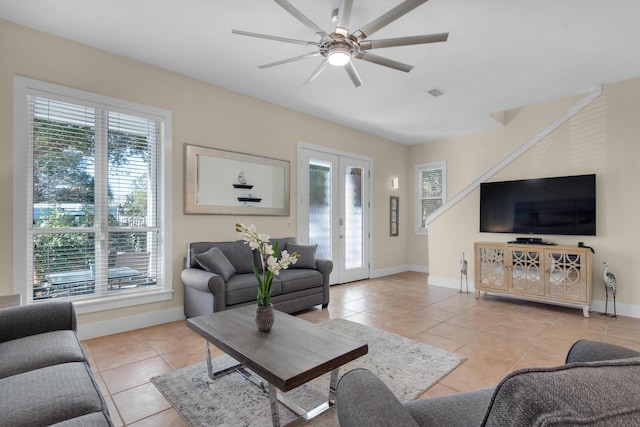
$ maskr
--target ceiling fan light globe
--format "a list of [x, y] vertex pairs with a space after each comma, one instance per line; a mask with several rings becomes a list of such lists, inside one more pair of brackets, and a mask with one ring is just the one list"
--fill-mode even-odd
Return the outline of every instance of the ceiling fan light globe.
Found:
[[334, 66], [343, 66], [347, 64], [350, 60], [350, 55], [346, 53], [342, 52], [337, 52], [329, 55], [329, 63]]
[[329, 63], [334, 66], [343, 66], [347, 64], [350, 60], [350, 54], [347, 49], [338, 48], [329, 53], [328, 58]]

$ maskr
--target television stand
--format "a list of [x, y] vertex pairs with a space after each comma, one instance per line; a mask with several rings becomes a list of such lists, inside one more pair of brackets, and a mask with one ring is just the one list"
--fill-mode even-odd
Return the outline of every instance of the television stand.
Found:
[[527, 300], [577, 308], [582, 308], [584, 317], [589, 317], [589, 310], [592, 298], [592, 286], [593, 266], [591, 250], [585, 247], [526, 243], [504, 243], [476, 242], [474, 246], [475, 264], [475, 288], [476, 298], [480, 297], [480, 292], [489, 293]]

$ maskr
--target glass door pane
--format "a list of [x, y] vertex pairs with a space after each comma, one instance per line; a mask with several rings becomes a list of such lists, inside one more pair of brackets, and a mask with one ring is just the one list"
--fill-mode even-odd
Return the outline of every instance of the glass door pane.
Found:
[[345, 269], [359, 268], [363, 266], [363, 207], [363, 199], [362, 195], [363, 183], [363, 169], [358, 167], [347, 166], [345, 170]]
[[340, 180], [339, 187], [341, 192], [339, 201], [340, 205], [339, 214], [339, 248], [341, 261], [338, 266], [340, 283], [364, 279], [369, 277], [369, 195], [369, 163], [363, 160], [342, 156], [340, 156]]
[[309, 243], [318, 245], [316, 254], [319, 258], [332, 259], [332, 209], [331, 198], [332, 194], [331, 189], [331, 163], [323, 164], [313, 161], [309, 165]]

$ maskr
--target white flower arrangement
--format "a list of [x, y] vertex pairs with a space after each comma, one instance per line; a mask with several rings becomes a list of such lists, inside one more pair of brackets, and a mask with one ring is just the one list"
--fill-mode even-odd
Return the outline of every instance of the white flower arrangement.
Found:
[[273, 276], [279, 275], [280, 270], [287, 269], [291, 264], [295, 264], [301, 255], [295, 252], [290, 254], [285, 250], [280, 253], [280, 259], [277, 258], [278, 248], [278, 242], [273, 246], [269, 244], [270, 236], [263, 233], [258, 233], [254, 225], [247, 226], [242, 223], [236, 223], [236, 231], [240, 233], [240, 238], [246, 242], [252, 250], [259, 250], [262, 266], [261, 272], [253, 262], [252, 267], [258, 283], [257, 305], [264, 307], [269, 306], [271, 294]]

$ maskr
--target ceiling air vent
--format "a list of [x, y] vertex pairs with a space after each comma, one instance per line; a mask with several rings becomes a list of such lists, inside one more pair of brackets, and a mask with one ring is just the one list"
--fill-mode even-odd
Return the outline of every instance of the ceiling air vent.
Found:
[[427, 92], [434, 97], [438, 97], [443, 95], [447, 93], [443, 90], [437, 87], [428, 91]]

